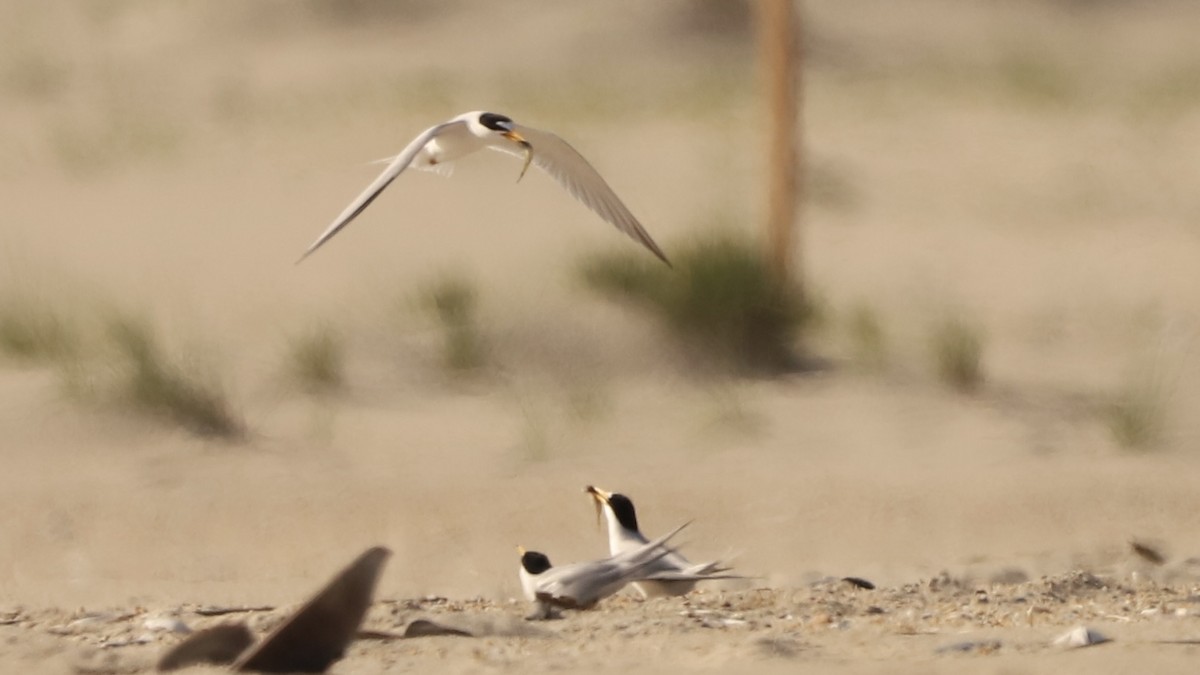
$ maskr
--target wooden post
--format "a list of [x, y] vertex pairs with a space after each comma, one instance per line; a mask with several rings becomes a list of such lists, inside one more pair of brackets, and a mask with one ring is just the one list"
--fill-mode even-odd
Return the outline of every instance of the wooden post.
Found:
[[793, 231], [799, 205], [801, 168], [797, 139], [798, 114], [800, 103], [801, 46], [793, 0], [757, 0], [757, 12], [760, 76], [764, 88], [769, 120], [767, 156], [768, 161], [767, 253], [772, 269], [783, 279], [793, 279], [799, 286], [802, 276], [793, 267]]

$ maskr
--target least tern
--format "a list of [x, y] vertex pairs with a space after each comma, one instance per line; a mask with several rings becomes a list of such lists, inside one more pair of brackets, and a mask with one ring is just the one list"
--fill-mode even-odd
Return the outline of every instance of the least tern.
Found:
[[[719, 561], [694, 564], [677, 552], [672, 551], [652, 563], [645, 578], [633, 583], [643, 597], [680, 596], [689, 593], [699, 581], [738, 578], [744, 577], [724, 573], [730, 570]], [[639, 529], [636, 512], [632, 501], [625, 495], [606, 491], [589, 484], [584, 491], [593, 498], [598, 510], [602, 508], [607, 521], [610, 555], [616, 555], [636, 550], [646, 545], [648, 541]]]
[[357, 217], [394, 180], [409, 166], [446, 173], [450, 162], [484, 148], [496, 150], [524, 157], [524, 163], [518, 182], [532, 162], [551, 176], [569, 193], [610, 224], [647, 248], [665, 263], [670, 264], [663, 252], [606, 182], [584, 157], [565, 141], [553, 133], [521, 125], [504, 115], [474, 110], [433, 126], [420, 133], [397, 155], [388, 159], [388, 166], [332, 223], [313, 243], [299, 260], [306, 258]]
[[517, 548], [521, 555], [519, 573], [525, 597], [535, 604], [535, 611], [526, 618], [533, 619], [551, 619], [559, 609], [590, 610], [597, 602], [618, 592], [631, 581], [654, 575], [653, 565], [673, 552], [665, 544], [688, 524], [684, 524], [664, 536], [601, 560], [576, 563], [555, 567], [544, 553]]

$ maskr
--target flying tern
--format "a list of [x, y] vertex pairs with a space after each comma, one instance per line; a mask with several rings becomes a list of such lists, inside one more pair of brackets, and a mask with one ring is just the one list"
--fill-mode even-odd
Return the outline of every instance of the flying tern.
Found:
[[664, 253], [607, 183], [585, 158], [568, 143], [553, 133], [521, 125], [504, 115], [481, 111], [472, 111], [435, 125], [418, 134], [399, 154], [385, 160], [388, 164], [382, 173], [334, 219], [328, 228], [307, 248], [300, 261], [313, 253], [365, 210], [391, 182], [409, 167], [446, 173], [453, 161], [484, 148], [496, 150], [524, 157], [524, 164], [518, 182], [532, 163], [554, 178], [565, 190], [603, 219], [648, 249], [666, 264], [671, 265]]

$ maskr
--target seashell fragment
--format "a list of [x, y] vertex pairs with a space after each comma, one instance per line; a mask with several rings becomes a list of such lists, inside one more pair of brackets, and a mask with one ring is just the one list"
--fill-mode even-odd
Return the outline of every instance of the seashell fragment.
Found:
[[144, 629], [151, 632], [165, 632], [185, 634], [193, 632], [191, 628], [184, 622], [177, 617], [165, 616], [156, 616], [145, 619], [142, 624]]
[[1052, 645], [1068, 648], [1078, 648], [1096, 645], [1111, 641], [1111, 639], [1097, 631], [1082, 625], [1073, 628], [1058, 637], [1053, 641]]

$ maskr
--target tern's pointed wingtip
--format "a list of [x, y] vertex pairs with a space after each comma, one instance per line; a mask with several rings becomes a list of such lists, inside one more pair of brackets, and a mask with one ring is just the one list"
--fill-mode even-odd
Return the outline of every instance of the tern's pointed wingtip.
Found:
[[657, 258], [661, 261], [670, 269], [674, 269], [674, 266], [659, 246], [647, 237], [640, 240], [644, 247], [652, 253]]
[[325, 241], [319, 240], [306, 249], [304, 253], [296, 260], [295, 264], [298, 265], [308, 258], [320, 248]]

